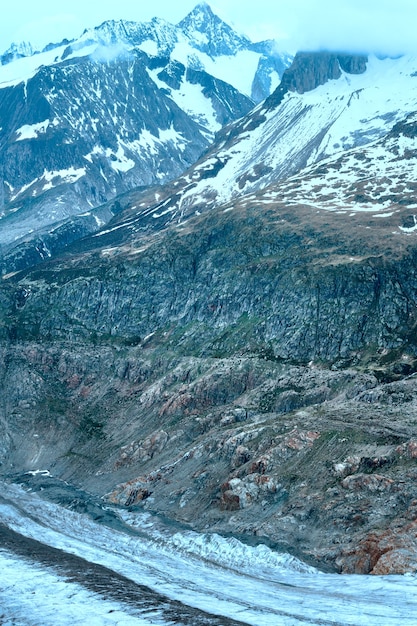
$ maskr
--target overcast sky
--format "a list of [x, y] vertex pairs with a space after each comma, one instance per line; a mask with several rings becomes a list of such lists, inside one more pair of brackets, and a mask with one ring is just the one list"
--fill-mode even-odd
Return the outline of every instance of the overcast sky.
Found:
[[[407, 52], [417, 52], [417, 0], [242, 0], [216, 0], [209, 3], [218, 14], [239, 31], [245, 33], [253, 39], [275, 38], [282, 42], [282, 48], [291, 51], [299, 49], [332, 49], [358, 51], [372, 51], [389, 54]], [[7, 3], [7, 9], [3, 8], [0, 25], [0, 52], [8, 48], [12, 41], [30, 41], [36, 45], [44, 45], [52, 41], [56, 42], [65, 37], [72, 38], [77, 36], [87, 27], [95, 26], [107, 19], [127, 19], [142, 21], [158, 16], [174, 23], [178, 22], [197, 4], [197, 0], [151, 0], [101, 0], [91, 3], [86, 0], [72, 0], [64, 4], [53, 0], [20, 0]]]

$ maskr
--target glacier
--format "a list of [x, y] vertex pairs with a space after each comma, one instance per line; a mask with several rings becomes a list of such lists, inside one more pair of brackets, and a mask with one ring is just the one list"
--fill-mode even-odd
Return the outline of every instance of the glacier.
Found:
[[[0, 536], [8, 529], [58, 550], [62, 553], [79, 557], [91, 564], [100, 565], [168, 599], [208, 614], [206, 624], [216, 624], [215, 615], [224, 617], [222, 624], [249, 624], [253, 626], [295, 626], [313, 624], [340, 626], [366, 626], [377, 623], [381, 626], [413, 626], [417, 607], [416, 576], [345, 576], [321, 572], [290, 555], [276, 553], [265, 546], [248, 546], [233, 538], [226, 538], [213, 534], [200, 534], [171, 525], [147, 512], [133, 511], [121, 513], [113, 508], [114, 521], [101, 523], [91, 515], [70, 510], [47, 500], [19, 485], [3, 482], [0, 486]], [[16, 619], [15, 623], [37, 625], [76, 623], [106, 624], [171, 624], [160, 609], [161, 598], [157, 596], [153, 605], [142, 612], [129, 601], [129, 592], [126, 588], [126, 602], [105, 598], [86, 588], [82, 580], [70, 580], [50, 567], [4, 549], [0, 549], [0, 602], [5, 620]], [[200, 624], [197, 618], [191, 623]], [[47, 472], [39, 472], [45, 478]]]

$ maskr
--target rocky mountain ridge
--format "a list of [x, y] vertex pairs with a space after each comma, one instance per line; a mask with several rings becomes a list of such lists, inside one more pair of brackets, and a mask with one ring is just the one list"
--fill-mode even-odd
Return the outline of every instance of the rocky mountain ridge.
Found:
[[[98, 44], [111, 50], [103, 55], [113, 59], [117, 52], [116, 47], [138, 48], [151, 55], [179, 62], [190, 68], [205, 71], [217, 78], [232, 85], [240, 92], [258, 102], [269, 96], [278, 84], [284, 71], [290, 64], [293, 57], [281, 49], [279, 41], [269, 40], [254, 43], [247, 37], [234, 31], [231, 27], [215, 14], [207, 3], [200, 3], [181, 21], [176, 26], [161, 18], [155, 17], [149, 22], [138, 22], [123, 20], [109, 20], [94, 28], [86, 29], [80, 37], [71, 41], [66, 39], [59, 43], [49, 44], [42, 50], [35, 50], [30, 43], [13, 44], [0, 58], [1, 66], [23, 58], [32, 57], [35, 68], [45, 64], [57, 63], [85, 49], [84, 54], [89, 54], [89, 46]], [[12, 80], [14, 72], [4, 74], [4, 82]], [[56, 50], [55, 56], [43, 57], [42, 53]]]

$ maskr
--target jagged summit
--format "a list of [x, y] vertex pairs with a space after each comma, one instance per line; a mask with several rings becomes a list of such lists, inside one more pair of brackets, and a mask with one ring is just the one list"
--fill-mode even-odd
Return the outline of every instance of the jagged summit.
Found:
[[201, 14], [205, 13], [213, 15], [213, 12], [209, 3], [205, 2], [199, 2], [190, 13], [196, 13], [200, 12]]
[[18, 42], [20, 43], [13, 42], [7, 50], [0, 55], [0, 66], [4, 66], [20, 59], [22, 59], [35, 56], [45, 52], [49, 52], [63, 46], [66, 46], [73, 41], [66, 38], [58, 42], [51, 42], [42, 48], [35, 46], [30, 42]]
[[34, 54], [37, 49], [33, 47], [33, 45], [29, 42], [24, 41], [19, 43], [12, 43], [8, 50], [6, 52], [13, 54], [24, 56], [28, 56]]
[[0, 56], [0, 65], [4, 65], [13, 61], [14, 60], [24, 57], [31, 56], [37, 52], [38, 50], [34, 48], [30, 42], [24, 42], [26, 41], [18, 43], [12, 43], [8, 49]]
[[213, 57], [234, 54], [239, 50], [252, 44], [247, 37], [238, 34], [232, 28], [213, 12], [211, 8], [207, 3], [203, 2], [198, 4], [177, 26], [193, 41], [193, 45], [198, 49]]
[[200, 30], [211, 20], [216, 19], [220, 20], [213, 12], [209, 4], [205, 2], [201, 2], [196, 5], [186, 16], [185, 18], [178, 23], [178, 27], [182, 28], [189, 25]]
[[83, 39], [90, 39], [95, 40], [104, 45], [112, 45], [118, 43], [123, 43], [132, 46], [139, 46], [149, 40], [154, 41], [157, 45], [157, 53], [163, 55], [169, 55], [177, 42], [179, 35], [177, 27], [161, 18], [155, 17], [150, 22], [137, 22], [129, 20], [108, 20], [97, 26], [91, 29], [85, 30], [83, 34]]

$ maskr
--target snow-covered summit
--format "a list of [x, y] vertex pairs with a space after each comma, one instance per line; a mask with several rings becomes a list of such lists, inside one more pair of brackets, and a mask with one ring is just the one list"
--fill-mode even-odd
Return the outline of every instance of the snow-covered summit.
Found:
[[247, 37], [240, 35], [214, 13], [208, 3], [202, 2], [195, 7], [178, 25], [181, 30], [188, 38], [194, 47], [212, 57], [235, 54], [238, 50], [251, 48], [251, 42]]
[[156, 17], [148, 22], [139, 22], [124, 20], [107, 20], [97, 27], [85, 30], [82, 36], [82, 40], [87, 41], [95, 41], [102, 45], [111, 45], [123, 43], [130, 46], [140, 46], [147, 41], [153, 41], [156, 45], [154, 52], [158, 55], [169, 55], [172, 51], [178, 39], [178, 31], [177, 27], [161, 18]]

